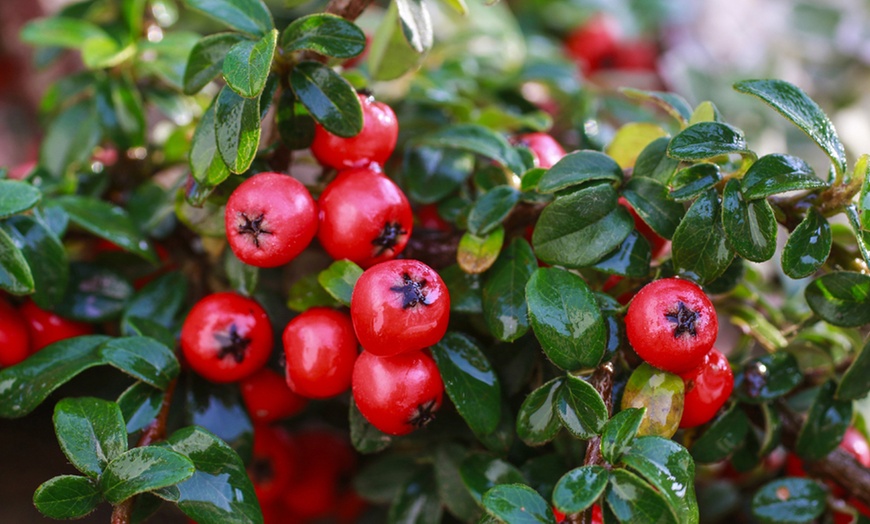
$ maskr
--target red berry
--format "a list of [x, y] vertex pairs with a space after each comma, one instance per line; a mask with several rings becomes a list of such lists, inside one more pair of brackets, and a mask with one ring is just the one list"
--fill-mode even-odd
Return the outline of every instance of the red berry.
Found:
[[608, 66], [616, 49], [617, 43], [620, 37], [619, 23], [613, 18], [607, 15], [600, 14], [595, 16], [569, 34], [565, 41], [566, 50], [570, 57], [577, 63], [584, 75], [589, 75]]
[[291, 176], [270, 172], [254, 175], [235, 189], [228, 200], [225, 212], [225, 222], [227, 238], [231, 249], [242, 262], [259, 267], [276, 267], [290, 262], [308, 246], [314, 237], [317, 229], [317, 211], [316, 204], [305, 186]]
[[564, 148], [551, 136], [545, 133], [539, 132], [518, 135], [513, 142], [524, 145], [530, 149], [535, 159], [535, 166], [547, 169], [551, 168], [555, 164], [566, 155]]
[[382, 166], [394, 151], [398, 136], [398, 123], [395, 113], [388, 105], [376, 101], [371, 97], [361, 94], [359, 98], [362, 105], [363, 127], [358, 135], [348, 138], [340, 137], [329, 132], [319, 124], [316, 125], [313, 141], [311, 145], [311, 152], [322, 165], [341, 170], [356, 167], [366, 167], [374, 163]]
[[369, 168], [360, 168], [342, 171], [326, 188], [319, 198], [320, 209], [318, 239], [326, 251], [335, 259], [348, 259], [365, 268], [396, 257], [405, 247], [410, 237], [413, 225], [413, 215], [409, 202], [400, 188], [386, 176]]
[[643, 287], [635, 296], [629, 306], [625, 320], [627, 338], [639, 356], [651, 365], [665, 371], [679, 374], [687, 372], [699, 366], [715, 342], [718, 331], [718, 321], [714, 307], [701, 288], [690, 281], [674, 278], [668, 278], [655, 281]]
[[255, 300], [225, 291], [206, 296], [194, 305], [184, 322], [181, 332], [181, 346], [185, 359], [194, 371], [208, 380], [219, 383], [233, 382], [246, 378], [264, 366], [268, 359], [273, 345], [273, 334], [269, 319], [261, 306]]
[[670, 242], [656, 233], [652, 229], [638, 214], [630, 204], [624, 197], [619, 197], [618, 203], [627, 209], [633, 218], [636, 231], [647, 240], [650, 245], [652, 259], [657, 259], [666, 253], [670, 247]]
[[870, 468], [870, 446], [864, 436], [855, 427], [849, 427], [846, 431], [839, 447], [851, 454], [860, 464], [866, 468]]
[[353, 374], [353, 398], [362, 415], [373, 425], [382, 432], [394, 435], [405, 435], [428, 424], [434, 417], [434, 413], [441, 405], [443, 393], [443, 383], [434, 359], [426, 351], [417, 351], [390, 357], [379, 357], [364, 351], [357, 360]]
[[19, 311], [26, 321], [26, 325], [29, 333], [30, 343], [30, 352], [34, 353], [53, 343], [70, 338], [93, 334], [93, 327], [86, 323], [66, 319], [52, 312], [40, 308], [31, 300], [27, 300], [20, 306]]
[[680, 425], [682, 429], [701, 425], [711, 420], [728, 399], [733, 389], [733, 373], [726, 357], [720, 352], [714, 348], [705, 356], [701, 365], [694, 369], [681, 375], [685, 385], [685, 403]]
[[390, 356], [405, 352], [420, 350], [438, 342], [445, 334], [449, 320], [450, 300], [447, 288], [438, 274], [424, 263], [410, 259], [383, 262], [366, 270], [356, 283], [351, 297], [351, 316], [357, 338], [365, 350], [376, 356]]
[[288, 387], [283, 376], [265, 366], [240, 382], [241, 393], [248, 412], [254, 422], [259, 423], [269, 423], [295, 415], [302, 411], [308, 403], [307, 399], [296, 394]]
[[247, 469], [248, 474], [253, 484], [258, 501], [262, 504], [275, 502], [289, 485], [294, 474], [293, 457], [287, 447], [285, 441], [277, 434], [281, 430], [264, 425], [259, 425], [254, 427], [253, 458]]
[[346, 391], [350, 386], [354, 363], [358, 354], [358, 346], [350, 316], [345, 313], [322, 307], [310, 309], [291, 320], [284, 329], [283, 340], [286, 363], [286, 384], [297, 394], [311, 398], [328, 398]]
[[0, 367], [6, 367], [14, 365], [26, 359], [30, 352], [31, 343], [27, 325], [23, 315], [4, 299], [0, 298]]
[[628, 71], [646, 71], [655, 72], [657, 68], [658, 52], [654, 43], [646, 40], [628, 40], [619, 43], [616, 48], [613, 54], [613, 69]]
[[438, 207], [434, 204], [428, 204], [419, 208], [416, 213], [420, 228], [426, 230], [448, 232], [452, 229], [450, 224], [442, 218], [438, 211]]
[[[316, 429], [309, 429], [291, 436], [289, 443], [295, 455], [297, 467], [296, 474], [282, 496], [282, 503], [289, 512], [300, 518], [321, 518], [334, 513], [339, 502], [339, 482], [345, 483], [355, 463], [355, 456], [346, 439], [331, 431]], [[285, 522], [298, 522], [291, 519]]]
[[566, 517], [566, 515], [560, 511], [554, 506], [552, 509], [552, 511], [554, 515], [556, 523], [559, 524], [563, 523]]

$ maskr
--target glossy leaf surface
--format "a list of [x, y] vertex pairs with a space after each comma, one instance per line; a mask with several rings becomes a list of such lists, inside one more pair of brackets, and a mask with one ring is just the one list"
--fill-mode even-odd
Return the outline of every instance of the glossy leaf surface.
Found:
[[116, 403], [92, 397], [62, 399], [55, 407], [53, 421], [59, 444], [65, 455], [78, 470], [95, 479], [100, 477], [108, 463], [126, 451], [128, 446], [124, 420], [120, 409]]

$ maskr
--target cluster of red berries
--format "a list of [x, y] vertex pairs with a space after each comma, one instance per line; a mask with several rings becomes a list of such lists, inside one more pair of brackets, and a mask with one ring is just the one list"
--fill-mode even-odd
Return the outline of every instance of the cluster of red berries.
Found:
[[618, 20], [604, 13], [600, 13], [593, 16], [582, 25], [573, 30], [565, 39], [566, 52], [577, 64], [583, 74], [588, 77], [606, 70], [656, 72], [658, 51], [654, 42], [643, 39], [624, 39]]
[[17, 308], [0, 297], [0, 368], [7, 367], [17, 364], [48, 345], [69, 338], [92, 334], [93, 330], [92, 325], [64, 318], [53, 312], [40, 308], [31, 300], [26, 300]]

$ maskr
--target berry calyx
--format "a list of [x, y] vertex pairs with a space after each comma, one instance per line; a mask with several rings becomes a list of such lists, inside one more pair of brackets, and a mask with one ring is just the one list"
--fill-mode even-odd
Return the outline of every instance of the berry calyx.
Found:
[[363, 117], [363, 128], [356, 136], [345, 138], [333, 134], [317, 123], [310, 151], [322, 165], [340, 170], [359, 167], [366, 167], [374, 164], [383, 165], [394, 151], [398, 136], [398, 123], [395, 113], [388, 105], [375, 101], [373, 97], [363, 94], [359, 94]]

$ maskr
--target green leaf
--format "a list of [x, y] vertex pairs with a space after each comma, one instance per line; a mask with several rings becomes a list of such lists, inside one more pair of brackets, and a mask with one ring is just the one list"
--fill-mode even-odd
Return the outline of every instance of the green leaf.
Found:
[[68, 339], [49, 345], [16, 366], [0, 370], [0, 416], [7, 418], [17, 418], [26, 415], [32, 411], [56, 389], [86, 369], [103, 364], [98, 352], [99, 347], [110, 337], [93, 335]]
[[187, 6], [223, 23], [233, 29], [258, 37], [263, 36], [275, 27], [271, 14], [265, 3], [261, 0], [184, 0]]
[[852, 272], [843, 271], [824, 275], [811, 282], [805, 291], [805, 297], [811, 309], [824, 320], [834, 325], [844, 327], [855, 327], [870, 323], [870, 276]]
[[232, 250], [226, 250], [224, 257], [224, 270], [230, 285], [235, 291], [246, 296], [252, 296], [256, 289], [259, 279], [259, 268], [245, 263], [240, 260]]
[[467, 221], [469, 232], [479, 236], [484, 236], [500, 226], [520, 199], [521, 193], [509, 185], [501, 185], [487, 192], [476, 201], [470, 210]]
[[787, 240], [781, 256], [781, 263], [784, 273], [790, 277], [796, 279], [804, 278], [813, 274], [822, 267], [829, 255], [832, 247], [833, 238], [830, 223], [812, 206], [803, 221], [796, 227]]
[[689, 121], [690, 124], [705, 121], [719, 121], [722, 119], [718, 108], [710, 100], [699, 103], [693, 111]]
[[402, 166], [402, 170], [408, 196], [413, 200], [425, 204], [435, 203], [451, 194], [468, 178], [474, 167], [474, 156], [469, 153], [455, 149], [436, 148], [424, 146], [407, 147]]
[[554, 507], [566, 515], [578, 513], [587, 509], [601, 496], [607, 486], [609, 474], [608, 470], [601, 466], [589, 465], [570, 470], [561, 477], [553, 490], [552, 499]]
[[424, 53], [432, 47], [433, 39], [433, 32], [431, 19], [427, 8], [422, 0], [396, 0], [400, 24], [405, 38], [412, 48], [419, 53]]
[[91, 197], [75, 195], [67, 195], [52, 199], [52, 204], [60, 207], [67, 213], [71, 221], [89, 232], [113, 243], [124, 250], [135, 254], [152, 263], [157, 264], [158, 260], [156, 253], [152, 245], [137, 228], [125, 210], [106, 201]]
[[145, 142], [146, 123], [143, 102], [137, 88], [128, 81], [120, 78], [107, 80], [98, 83], [95, 99], [96, 108], [102, 125], [107, 136], [122, 150], [143, 146]]
[[477, 503], [481, 503], [485, 493], [496, 485], [516, 483], [524, 483], [525, 479], [521, 472], [509, 462], [488, 454], [480, 452], [475, 452], [468, 455], [460, 467], [460, 473], [464, 482], [470, 493]]
[[754, 403], [761, 403], [770, 401], [783, 396], [790, 392], [803, 381], [803, 375], [794, 356], [784, 351], [774, 353], [753, 359], [746, 363], [740, 373], [735, 377], [734, 392], [744, 401]]
[[300, 104], [292, 90], [285, 89], [281, 91], [276, 114], [276, 123], [282, 140], [291, 150], [296, 150], [309, 148], [313, 140], [315, 129], [315, 122], [304, 106]]
[[731, 179], [725, 186], [722, 203], [722, 215], [723, 227], [727, 240], [737, 254], [748, 260], [756, 262], [763, 262], [773, 257], [776, 247], [777, 222], [770, 204], [764, 199], [748, 201], [741, 192], [739, 180]]
[[695, 276], [703, 283], [710, 282], [723, 273], [731, 263], [735, 255], [728, 244], [722, 224], [719, 198], [715, 190], [710, 190], [698, 198], [689, 209], [674, 234], [672, 252], [674, 265], [680, 272]]
[[556, 400], [557, 413], [563, 425], [571, 434], [580, 439], [588, 439], [600, 433], [608, 418], [608, 411], [601, 396], [592, 385], [577, 377], [568, 374]]
[[13, 239], [4, 229], [0, 227], [0, 289], [16, 295], [22, 295], [32, 293], [35, 288], [35, 279], [24, 255]]
[[[521, 238], [517, 238], [500, 254], [498, 259], [488, 273], [482, 289], [482, 302], [484, 319], [492, 335], [503, 341], [514, 341], [526, 333], [529, 328], [528, 309], [526, 303], [525, 288], [529, 279], [537, 267], [537, 260], [528, 242]], [[454, 297], [451, 291], [451, 304]]]
[[87, 322], [100, 322], [114, 318], [120, 315], [127, 305], [130, 298], [134, 292], [133, 286], [118, 274], [103, 267], [79, 262], [75, 262], [70, 265], [70, 280], [63, 299], [59, 303], [56, 308], [56, 312], [64, 317]]
[[691, 456], [686, 449], [672, 440], [653, 436], [637, 438], [623, 456], [622, 460], [627, 466], [635, 471], [654, 487], [664, 496], [677, 517], [677, 522], [684, 524], [697, 524], [699, 520], [699, 511], [695, 493], [695, 467]]
[[42, 195], [40, 190], [25, 182], [14, 180], [0, 180], [0, 219], [4, 219], [31, 209], [40, 202]]
[[173, 486], [161, 489], [154, 493], [164, 499], [175, 502], [184, 514], [198, 522], [219, 522], [223, 524], [263, 524], [263, 518], [254, 491], [243, 462], [237, 453], [217, 436], [199, 427], [188, 427], [176, 431], [162, 445], [188, 459], [196, 469], [189, 478]]
[[682, 127], [685, 127], [692, 115], [693, 110], [687, 101], [682, 97], [674, 93], [655, 91], [647, 91], [638, 89], [622, 87], [619, 92], [634, 100], [651, 103], [656, 105], [662, 109], [675, 119]]
[[353, 446], [359, 453], [366, 454], [376, 453], [385, 449], [391, 445], [393, 437], [380, 431], [371, 424], [365, 418], [359, 411], [354, 402], [351, 400], [349, 411], [350, 439]]
[[71, 168], [88, 162], [94, 149], [98, 144], [102, 136], [102, 129], [100, 125], [95, 106], [92, 100], [84, 100], [68, 107], [54, 118], [48, 126], [46, 134], [40, 145], [40, 152], [39, 165], [44, 168], [55, 178], [59, 178]]
[[828, 380], [819, 390], [811, 406], [806, 419], [799, 433], [795, 447], [795, 452], [804, 459], [813, 460], [819, 460], [823, 458], [840, 444], [847, 429], [851, 425], [852, 413], [852, 402], [848, 400], [839, 400], [834, 397], [838, 385], [832, 380]]
[[667, 155], [667, 150], [670, 140], [668, 137], [660, 137], [648, 144], [641, 152], [635, 162], [634, 168], [632, 172], [632, 177], [636, 178], [641, 177], [652, 178], [663, 184], [667, 184], [674, 174], [680, 164], [679, 160], [673, 159]]
[[701, 160], [723, 155], [731, 154], [754, 155], [747, 147], [742, 131], [728, 124], [717, 122], [701, 122], [688, 127], [672, 138], [668, 147], [668, 155], [673, 158], [685, 161]]
[[699, 163], [680, 170], [675, 173], [669, 182], [671, 189], [669, 194], [670, 198], [678, 202], [683, 202], [693, 199], [706, 192], [720, 182], [722, 178], [720, 167], [716, 164], [710, 163]]
[[64, 398], [55, 405], [53, 420], [55, 430], [62, 451], [76, 469], [95, 479], [101, 476], [109, 463], [127, 450], [128, 445], [125, 424], [120, 408], [116, 403], [96, 398]]
[[318, 62], [306, 61], [296, 65], [290, 75], [290, 84], [298, 99], [306, 108], [314, 119], [328, 131], [340, 137], [352, 137], [358, 134], [363, 126], [362, 110], [359, 99], [352, 85], [332, 69]]
[[414, 457], [408, 454], [383, 454], [362, 466], [353, 478], [353, 488], [360, 496], [368, 501], [378, 504], [385, 504], [389, 503], [398, 496], [399, 492], [417, 472], [426, 467], [417, 463]]
[[250, 456], [253, 443], [253, 425], [244, 404], [239, 387], [235, 384], [214, 384], [189, 373], [186, 391], [185, 422], [189, 424], [199, 426], [221, 439], [243, 456]]
[[462, 313], [482, 313], [483, 309], [481, 294], [481, 280], [480, 275], [465, 273], [456, 263], [438, 271], [448, 289], [450, 295], [451, 301], [450, 307], [452, 311]]
[[866, 378], [870, 372], [870, 340], [869, 340], [860, 351], [844, 374], [836, 390], [836, 398], [840, 400], [857, 400], [863, 398], [870, 390], [870, 382]]
[[[433, 465], [438, 494], [441, 502], [451, 514], [466, 522], [475, 521], [482, 513], [477, 503], [463, 483], [459, 468], [467, 453], [467, 449], [463, 446], [455, 443], [445, 443], [437, 447], [434, 458]], [[355, 487], [360, 484], [356, 482]]]
[[363, 273], [363, 269], [353, 262], [346, 260], [340, 260], [332, 263], [330, 266], [319, 273], [317, 279], [320, 285], [336, 300], [346, 306], [350, 306], [352, 293], [356, 282]]
[[368, 68], [374, 80], [382, 81], [397, 79], [420, 65], [425, 55], [414, 49], [404, 35], [404, 28], [399, 18], [399, 11], [396, 2], [390, 2], [387, 10], [376, 30], [369, 49]]
[[[23, 215], [10, 218], [0, 223], [0, 227], [9, 235], [15, 246], [20, 248], [33, 279], [35, 291], [31, 297], [37, 305], [43, 308], [53, 308], [63, 298], [69, 277], [69, 262], [64, 246], [60, 240], [37, 215]], [[7, 253], [14, 256], [14, 250]]]
[[832, 123], [819, 106], [798, 87], [783, 80], [768, 79], [746, 80], [737, 83], [733, 86], [737, 91], [755, 96], [770, 106], [794, 124], [816, 142], [831, 159], [839, 173], [844, 173], [846, 169], [846, 158], [843, 144], [840, 140]]
[[555, 268], [538, 268], [532, 275], [526, 287], [526, 296], [532, 328], [544, 351], [548, 358], [561, 368], [569, 371], [595, 367], [600, 361], [604, 351], [606, 331], [603, 319], [594, 296], [582, 278], [567, 271]]
[[280, 47], [287, 53], [295, 51], [311, 50], [323, 55], [338, 58], [351, 58], [362, 53], [366, 45], [366, 38], [364, 32], [352, 22], [338, 16], [327, 13], [318, 13], [297, 18], [284, 30], [281, 36]]
[[184, 86], [184, 77], [188, 58], [193, 48], [201, 38], [199, 34], [187, 31], [176, 30], [165, 32], [162, 39], [154, 42], [143, 39], [137, 44], [139, 56], [135, 64], [138, 74], [142, 76], [153, 76], [159, 78], [178, 91], [182, 91]]
[[222, 75], [229, 87], [238, 94], [246, 98], [256, 98], [263, 92], [270, 71], [277, 42], [278, 33], [277, 29], [272, 29], [258, 41], [242, 40], [233, 45], [226, 54], [222, 66]]
[[854, 204], [846, 204], [844, 211], [854, 234], [858, 250], [862, 257], [865, 264], [870, 264], [870, 231], [866, 231], [862, 228], [861, 221], [857, 208]]
[[521, 173], [525, 171], [522, 161], [518, 153], [503, 136], [485, 127], [475, 124], [460, 124], [445, 128], [437, 132], [425, 136], [420, 143], [424, 145], [462, 150], [477, 154], [489, 158], [510, 169], [515, 173]]
[[33, 496], [33, 501], [38, 511], [49, 518], [58, 519], [75, 519], [84, 517], [93, 511], [102, 501], [102, 496], [99, 490], [92, 480], [86, 477], [71, 475], [61, 475], [46, 481], [37, 488]]
[[201, 90], [222, 71], [225, 57], [232, 47], [245, 39], [242, 35], [232, 32], [225, 32], [206, 36], [197, 42], [191, 51], [184, 74], [184, 93], [190, 95], [196, 94]]
[[138, 494], [177, 484], [191, 477], [195, 472], [194, 464], [186, 457], [171, 450], [155, 446], [146, 446], [131, 449], [113, 460], [109, 463], [99, 481], [101, 489], [107, 501], [116, 504]]
[[592, 150], [583, 150], [570, 153], [563, 157], [542, 176], [537, 185], [537, 190], [542, 193], [552, 193], [566, 189], [573, 186], [581, 185], [589, 181], [600, 180], [619, 182], [623, 181], [623, 173], [621, 168], [614, 159], [603, 153]]
[[304, 276], [298, 280], [291, 286], [287, 303], [287, 307], [292, 310], [300, 313], [305, 311], [312, 307], [320, 306], [329, 307], [340, 307], [341, 304], [329, 294], [318, 281], [318, 274], [311, 273]]
[[556, 399], [560, 397], [560, 390], [565, 380], [561, 377], [557, 377], [544, 384], [527, 395], [517, 414], [516, 427], [517, 434], [523, 442], [530, 446], [539, 446], [545, 444], [553, 439], [561, 428], [561, 423], [556, 410]]
[[678, 521], [672, 508], [662, 494], [655, 491], [649, 484], [629, 471], [622, 469], [615, 469], [611, 471], [605, 496], [608, 506], [619, 522], [631, 524], [660, 523], [677, 523]]
[[643, 436], [651, 435], [669, 438], [675, 434], [679, 426], [683, 411], [685, 386], [683, 381], [679, 376], [653, 367], [647, 363], [643, 363], [632, 372], [625, 387], [622, 397], [621, 406], [623, 410], [630, 408], [646, 408], [636, 434]]
[[521, 484], [506, 484], [493, 487], [483, 497], [483, 506], [489, 514], [505, 522], [512, 524], [527, 524], [544, 523], [549, 524], [555, 520], [550, 506], [538, 493], [528, 486]]
[[185, 304], [188, 287], [188, 280], [181, 272], [170, 272], [156, 278], [136, 293], [130, 301], [124, 312], [123, 324], [128, 324], [130, 319], [135, 318], [147, 319], [171, 331], [179, 321], [179, 316]]
[[505, 231], [503, 227], [499, 227], [487, 236], [481, 237], [476, 236], [466, 231], [461, 238], [459, 244], [457, 252], [457, 261], [462, 270], [467, 273], [476, 274], [482, 273], [490, 268], [495, 262], [500, 254], [504, 239]]
[[208, 186], [216, 186], [225, 180], [230, 174], [229, 168], [222, 158], [217, 148], [217, 129], [215, 119], [215, 111], [216, 99], [204, 112], [195, 132], [191, 143], [189, 155], [189, 162], [191, 174], [196, 181]]
[[123, 46], [113, 38], [91, 38], [85, 41], [81, 49], [81, 54], [82, 60], [86, 67], [92, 70], [104, 69], [118, 66], [127, 61], [135, 54], [136, 47], [130, 44]]
[[21, 39], [26, 43], [38, 46], [60, 47], [74, 49], [81, 49], [89, 39], [102, 41], [111, 40], [111, 36], [98, 26], [86, 20], [76, 18], [60, 16], [53, 16], [32, 20], [25, 25], [21, 31]]
[[387, 524], [440, 524], [443, 511], [431, 470], [425, 469], [420, 471], [401, 488], [397, 496], [393, 501], [388, 513]]
[[566, 195], [558, 197], [543, 210], [534, 229], [532, 241], [537, 257], [549, 264], [573, 268], [589, 266], [600, 260], [620, 245], [634, 228], [633, 220], [625, 208], [617, 205], [617, 194], [610, 184], [598, 183]]
[[649, 242], [635, 230], [630, 233], [618, 248], [593, 265], [594, 269], [610, 274], [639, 278], [646, 277], [649, 273], [651, 258], [651, 250]]
[[160, 411], [164, 397], [164, 392], [145, 383], [137, 381], [119, 396], [117, 402], [125, 420], [127, 433], [131, 434], [144, 428], [151, 424]]
[[826, 187], [827, 183], [817, 177], [810, 165], [800, 158], [792, 156], [779, 154], [770, 154], [760, 158], [751, 165], [741, 180], [743, 193], [748, 200], [762, 199], [775, 194], [798, 190], [812, 190]]
[[668, 239], [672, 238], [685, 212], [683, 205], [670, 199], [667, 187], [651, 178], [631, 178], [621, 193], [641, 218], [655, 233], [664, 238]]
[[440, 342], [431, 347], [431, 351], [439, 369], [447, 394], [469, 426], [477, 434], [485, 435], [493, 432], [497, 428], [501, 411], [501, 390], [498, 378], [486, 356], [474, 341], [464, 335], [449, 331]]
[[138, 336], [117, 338], [103, 345], [100, 350], [100, 355], [106, 363], [154, 387], [165, 390], [180, 371], [180, 366], [173, 352], [167, 347], [155, 340], [147, 337]]
[[[235, 93], [229, 86], [224, 86], [214, 101], [215, 111], [215, 137], [218, 151], [221, 158], [231, 172], [236, 173], [243, 173], [249, 168], [256, 155], [260, 140], [260, 103], [258, 98], [244, 98]], [[211, 173], [212, 169], [217, 169], [220, 174], [220, 167], [212, 167], [210, 162], [206, 172]], [[198, 161], [196, 166], [204, 166], [205, 162]], [[207, 133], [202, 139], [207, 140]]]
[[813, 522], [824, 512], [826, 505], [826, 491], [814, 480], [807, 478], [800, 478], [788, 477], [771, 481], [759, 489], [753, 497], [752, 502], [752, 514], [762, 522], [773, 524], [797, 524]]
[[629, 448], [639, 429], [645, 413], [646, 407], [640, 408], [627, 408], [614, 415], [604, 426], [602, 430], [600, 445], [602, 455], [609, 463], [614, 464], [619, 462], [623, 453]]
[[713, 463], [724, 459], [741, 445], [749, 429], [749, 422], [743, 410], [736, 403], [723, 414], [714, 420], [701, 437], [694, 442], [690, 450], [696, 461], [702, 463]]

